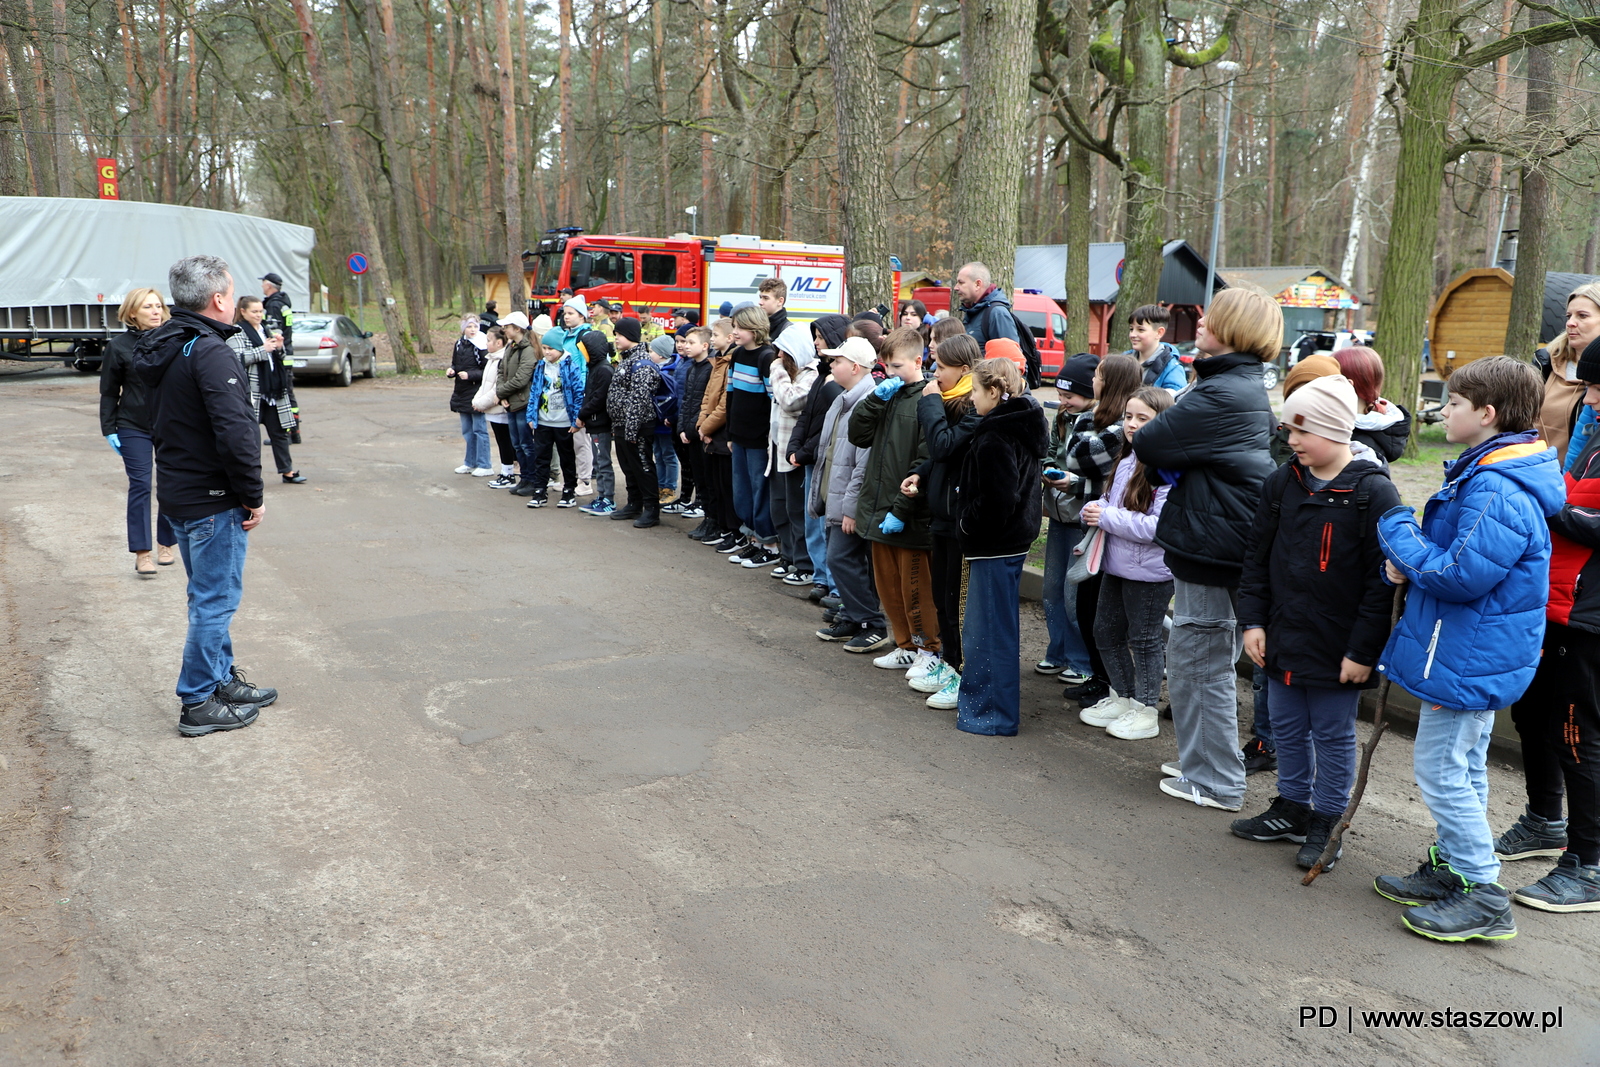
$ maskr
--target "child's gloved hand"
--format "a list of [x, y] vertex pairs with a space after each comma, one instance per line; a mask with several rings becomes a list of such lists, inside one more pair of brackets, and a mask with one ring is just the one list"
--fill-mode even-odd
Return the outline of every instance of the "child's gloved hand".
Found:
[[885, 516], [880, 525], [881, 532], [885, 534], [897, 534], [905, 529], [905, 523], [891, 512]]
[[904, 383], [899, 377], [888, 377], [873, 389], [873, 394], [880, 399], [886, 400], [892, 397], [895, 393]]

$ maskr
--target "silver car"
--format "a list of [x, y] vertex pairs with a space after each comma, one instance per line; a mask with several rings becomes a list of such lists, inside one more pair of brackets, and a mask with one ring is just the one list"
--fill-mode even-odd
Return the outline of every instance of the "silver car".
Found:
[[371, 339], [373, 333], [361, 331], [348, 316], [311, 313], [294, 315], [292, 370], [296, 378], [320, 376], [329, 378], [335, 385], [348, 386], [357, 370], [365, 378], [374, 378], [377, 374], [376, 352]]

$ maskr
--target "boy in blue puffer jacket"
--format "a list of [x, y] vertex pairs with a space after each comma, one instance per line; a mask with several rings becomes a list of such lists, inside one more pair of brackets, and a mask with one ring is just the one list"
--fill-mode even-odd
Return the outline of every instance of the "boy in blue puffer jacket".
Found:
[[1427, 502], [1420, 525], [1409, 508], [1397, 507], [1380, 517], [1379, 538], [1390, 583], [1412, 585], [1402, 617], [1377, 666], [1422, 703], [1414, 748], [1414, 772], [1423, 798], [1438, 825], [1438, 840], [1414, 874], [1378, 877], [1374, 889], [1387, 898], [1414, 907], [1401, 920], [1409, 930], [1437, 941], [1504, 940], [1516, 936], [1508, 892], [1497, 881], [1500, 867], [1487, 817], [1486, 755], [1496, 710], [1522, 697], [1539, 663], [1549, 585], [1551, 542], [1546, 519], [1561, 508], [1566, 494], [1555, 452], [1533, 430], [1540, 409], [1542, 386], [1534, 368], [1506, 356], [1476, 360], [1452, 374], [1444, 419], [1448, 440], [1465, 448], [1446, 468], [1444, 486]]
[[552, 329], [540, 337], [542, 359], [536, 364], [531, 380], [526, 416], [533, 438], [533, 493], [526, 506], [535, 509], [546, 507], [552, 446], [559, 457], [564, 487], [557, 508], [576, 507], [577, 471], [574, 437], [578, 432], [586, 382], [582, 364], [565, 349], [563, 338], [550, 336], [562, 332]]

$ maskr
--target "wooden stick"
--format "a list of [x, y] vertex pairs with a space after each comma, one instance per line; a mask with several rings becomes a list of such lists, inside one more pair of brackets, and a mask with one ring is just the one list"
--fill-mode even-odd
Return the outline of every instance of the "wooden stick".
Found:
[[[1385, 673], [1378, 687], [1378, 704], [1374, 717], [1374, 729], [1368, 741], [1362, 748], [1362, 757], [1350, 800], [1339, 822], [1331, 832], [1327, 843], [1315, 864], [1308, 870], [1302, 880], [1302, 885], [1310, 885], [1336, 857], [1345, 831], [1350, 827], [1366, 786], [1375, 749], [1390, 724], [1384, 719], [1391, 682], [1389, 675]], [[1391, 633], [1398, 622], [1404, 606], [1406, 586], [1402, 585], [1395, 588], [1391, 613]]]

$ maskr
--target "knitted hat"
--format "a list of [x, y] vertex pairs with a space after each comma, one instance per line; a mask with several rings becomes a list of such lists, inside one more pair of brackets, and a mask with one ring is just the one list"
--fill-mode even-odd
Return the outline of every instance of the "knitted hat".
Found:
[[1092, 399], [1094, 395], [1093, 378], [1099, 366], [1099, 359], [1088, 353], [1079, 353], [1067, 359], [1059, 371], [1056, 381], [1056, 388]]
[[1010, 360], [1014, 363], [1026, 374], [1026, 360], [1018, 342], [1009, 338], [995, 338], [986, 342], [984, 350], [984, 358], [1005, 358]]
[[675, 352], [676, 339], [674, 335], [665, 334], [652, 340], [649, 345], [653, 352], [663, 358], [670, 358]]
[[1586, 345], [1577, 363], [1576, 374], [1579, 379], [1590, 384], [1600, 384], [1600, 337]]
[[524, 330], [529, 329], [529, 322], [526, 315], [521, 311], [511, 313], [499, 319], [500, 325], [505, 325], [514, 326]]
[[1340, 364], [1330, 355], [1311, 355], [1301, 359], [1290, 369], [1284, 381], [1283, 394], [1286, 399], [1301, 387], [1313, 380], [1330, 375], [1337, 375], [1341, 372]]
[[1342, 375], [1336, 374], [1312, 379], [1283, 404], [1281, 422], [1287, 427], [1316, 435], [1340, 443], [1349, 444], [1357, 415], [1357, 397], [1351, 381]]
[[641, 337], [641, 324], [639, 319], [625, 316], [615, 320], [613, 324], [615, 334], [635, 344], [639, 344]]

